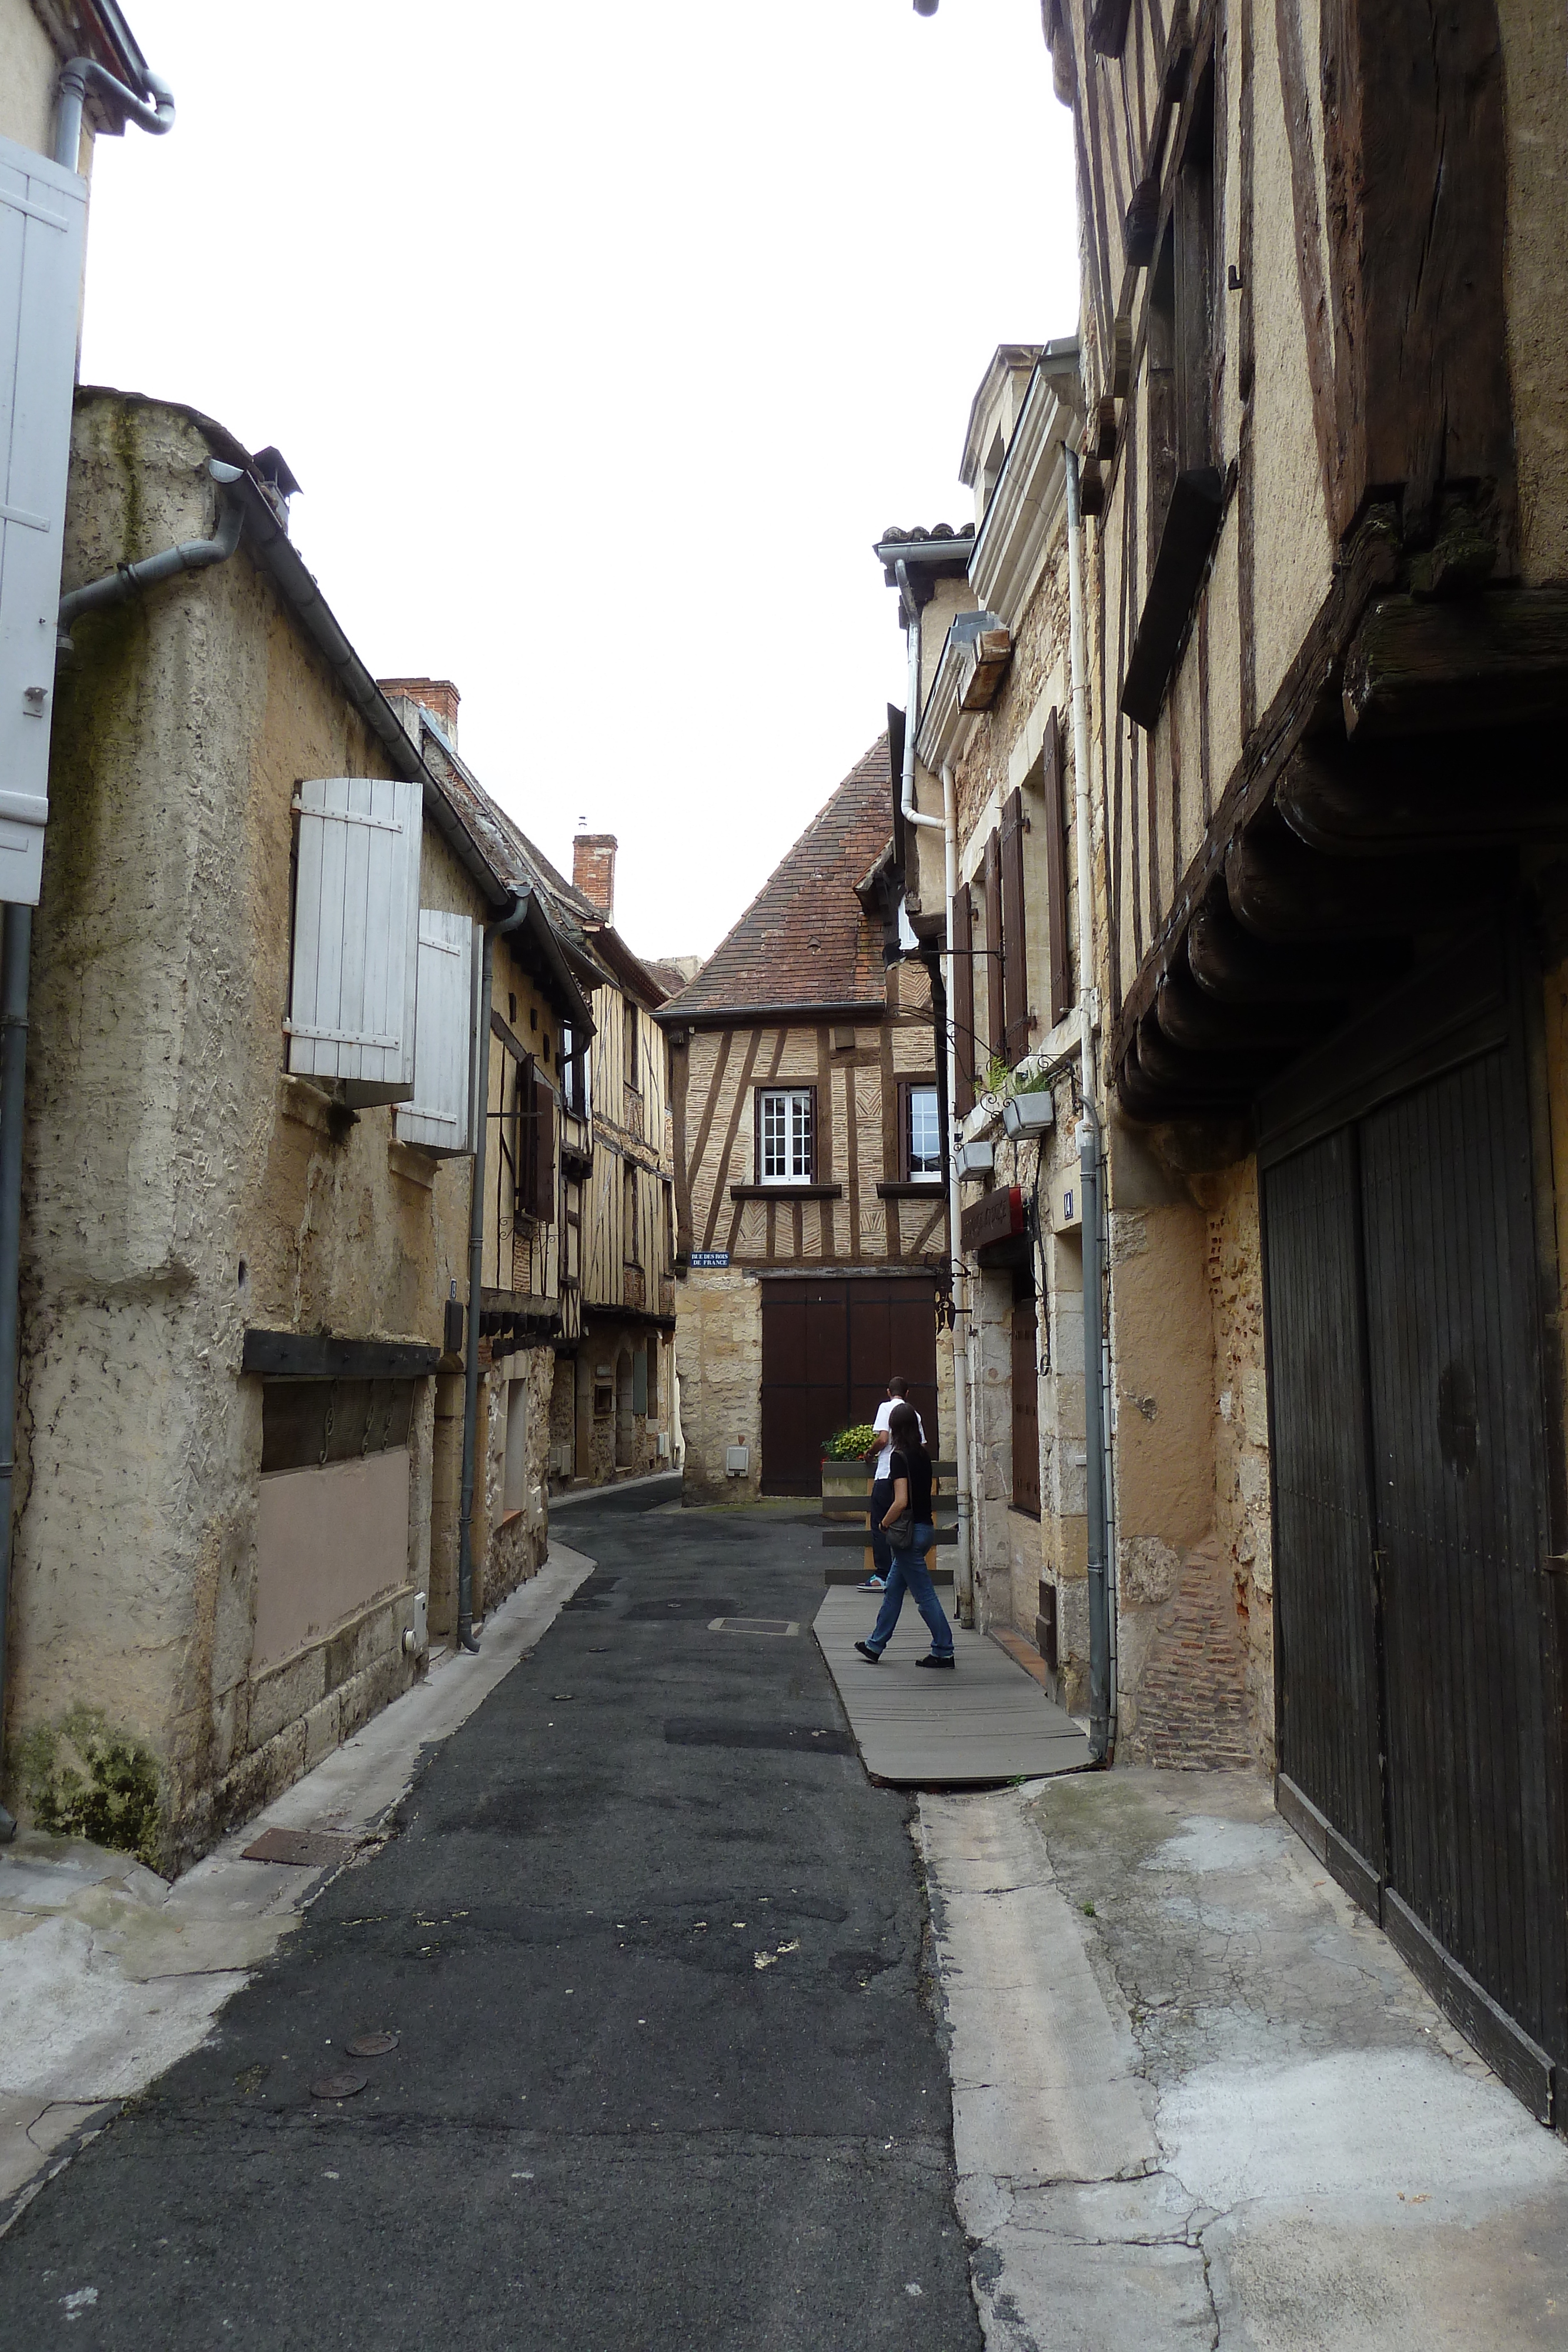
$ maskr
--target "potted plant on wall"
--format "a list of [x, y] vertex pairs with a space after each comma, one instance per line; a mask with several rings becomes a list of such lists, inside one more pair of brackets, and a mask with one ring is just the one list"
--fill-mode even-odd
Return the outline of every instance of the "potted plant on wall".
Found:
[[1019, 1084], [1002, 1105], [1004, 1132], [1013, 1139], [1038, 1138], [1053, 1127], [1055, 1120], [1054, 1094], [1050, 1081], [1038, 1074]]

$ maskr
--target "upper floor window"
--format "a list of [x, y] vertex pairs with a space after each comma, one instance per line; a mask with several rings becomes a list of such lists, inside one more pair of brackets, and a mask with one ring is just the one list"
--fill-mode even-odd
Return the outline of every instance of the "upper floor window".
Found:
[[640, 1090], [638, 1006], [631, 999], [623, 999], [624, 1085], [633, 1091]]
[[562, 1024], [558, 1066], [561, 1081], [562, 1108], [573, 1116], [583, 1118], [588, 1113], [588, 1058], [585, 1045], [570, 1024]]
[[943, 1173], [943, 1166], [937, 1091], [935, 1083], [910, 1083], [904, 1086], [903, 1121], [904, 1181], [938, 1182]]
[[633, 1265], [641, 1265], [640, 1244], [639, 1196], [636, 1167], [627, 1160], [623, 1165], [623, 1247], [625, 1263]]
[[760, 1089], [758, 1097], [758, 1181], [764, 1184], [811, 1183], [814, 1180], [815, 1156], [815, 1088]]

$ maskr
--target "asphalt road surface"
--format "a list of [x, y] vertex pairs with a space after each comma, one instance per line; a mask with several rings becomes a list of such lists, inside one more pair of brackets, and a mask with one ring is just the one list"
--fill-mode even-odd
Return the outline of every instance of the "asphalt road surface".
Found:
[[[133, 2104], [37, 2198], [0, 2247], [0, 2345], [121, 2347], [507, 2346], [535, 2352], [978, 2351], [965, 2242], [953, 2211], [949, 2092], [925, 1971], [924, 1905], [903, 1797], [868, 1785], [810, 1633], [822, 1556], [808, 1528], [743, 1514], [651, 1516], [580, 1507], [563, 1519], [563, 1537], [601, 1564], [545, 1639], [423, 1769], [388, 1844], [330, 1884], [282, 1951], [223, 2012], [214, 2039]], [[344, 2044], [377, 2029], [400, 2037], [391, 2053], [352, 2060]], [[718, 1617], [795, 1622], [795, 1633], [709, 1630]], [[347, 2066], [369, 2084], [340, 2101], [311, 2089]]]

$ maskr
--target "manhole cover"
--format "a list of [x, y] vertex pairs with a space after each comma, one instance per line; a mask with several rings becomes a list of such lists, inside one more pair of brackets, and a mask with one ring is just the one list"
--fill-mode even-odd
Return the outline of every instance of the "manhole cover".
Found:
[[571, 1703], [574, 1694], [552, 1694], [551, 1703]]
[[369, 2076], [358, 2071], [341, 2071], [319, 2078], [310, 2084], [311, 2096], [320, 2100], [339, 2101], [356, 2095], [368, 2086]]
[[624, 1611], [621, 1622], [628, 1623], [708, 1622], [717, 1613], [733, 1610], [736, 1605], [727, 1596], [697, 1594], [670, 1597], [636, 1602]]
[[852, 1738], [841, 1729], [754, 1724], [728, 1724], [684, 1717], [666, 1720], [663, 1736], [667, 1744], [797, 1753], [853, 1755], [856, 1751]]
[[709, 1630], [726, 1633], [760, 1634], [779, 1637], [791, 1637], [799, 1634], [800, 1626], [797, 1622], [771, 1619], [729, 1616], [720, 1616], [710, 1620]]
[[398, 2032], [387, 2031], [376, 2031], [358, 2036], [347, 2042], [345, 2046], [349, 2055], [355, 2058], [371, 2058], [390, 2053], [399, 2046]]
[[305, 1831], [274, 1827], [267, 1830], [243, 1850], [242, 1858], [292, 1866], [320, 1866], [340, 1862], [350, 1853], [355, 1843], [350, 1837], [322, 1831]]

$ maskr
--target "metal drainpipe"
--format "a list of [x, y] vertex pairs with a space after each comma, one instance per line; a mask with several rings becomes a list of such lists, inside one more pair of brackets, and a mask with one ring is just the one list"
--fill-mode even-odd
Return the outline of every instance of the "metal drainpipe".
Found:
[[[32, 907], [9, 903], [4, 908], [4, 943], [0, 952], [0, 1765], [3, 1769], [9, 1586], [13, 1545], [16, 1411], [18, 1379], [20, 1223]], [[83, 103], [89, 84], [115, 98], [129, 118], [158, 135], [174, 123], [174, 103], [169, 86], [149, 72], [145, 79], [152, 107], [119, 82], [93, 59], [77, 57], [65, 65], [59, 78], [54, 160], [74, 173], [78, 164]], [[16, 1825], [13, 1814], [0, 1802], [0, 1844], [13, 1840]]]
[[967, 1353], [972, 1321], [968, 1271], [962, 1253], [959, 1174], [953, 1129], [956, 1115], [957, 1044], [955, 1008], [958, 1001], [953, 945], [957, 866], [955, 789], [950, 763], [942, 764], [946, 863], [947, 1033], [946, 1050], [949, 1136], [947, 1181], [954, 1308], [955, 1463], [957, 1513], [957, 1541], [954, 1590], [962, 1623], [971, 1627], [975, 1621], [973, 1564], [973, 1517]]
[[465, 1363], [465, 1388], [459, 1539], [458, 1641], [464, 1650], [476, 1654], [481, 1646], [473, 1630], [473, 1517], [476, 1479], [476, 1444], [479, 1367], [478, 1357], [483, 1264], [483, 1233], [488, 1108], [489, 1034], [493, 988], [493, 941], [517, 929], [528, 916], [532, 890], [520, 892], [510, 914], [484, 928], [472, 1073], [472, 1104], [475, 1129], [469, 1236], [469, 1270]]
[[1112, 1760], [1114, 1725], [1113, 1607], [1107, 1537], [1105, 1424], [1105, 1355], [1103, 1317], [1103, 1130], [1095, 1102], [1093, 1035], [1097, 993], [1093, 982], [1093, 920], [1080, 501], [1076, 452], [1065, 447], [1070, 599], [1070, 656], [1075, 797], [1082, 1115], [1076, 1136], [1080, 1150], [1083, 1285], [1082, 1288], [1088, 1593], [1090, 1620], [1091, 1760], [1102, 1766]]
[[[57, 651], [68, 654], [71, 651], [70, 625], [82, 612], [99, 610], [126, 600], [134, 591], [154, 585], [181, 572], [208, 568], [229, 559], [236, 551], [243, 530], [244, 510], [238, 498], [224, 497], [217, 532], [210, 539], [183, 541], [140, 562], [125, 564], [63, 595], [59, 605]], [[225, 488], [242, 478], [243, 467], [212, 458], [207, 468], [212, 478]]]
[[145, 89], [152, 104], [121, 83], [94, 58], [79, 56], [68, 61], [60, 72], [54, 161], [74, 172], [78, 169], [84, 101], [89, 87], [113, 100], [126, 116], [152, 135], [163, 135], [174, 125], [175, 105], [170, 86], [149, 70], [145, 75]]
[[[955, 1599], [961, 1624], [971, 1628], [975, 1622], [971, 1528], [972, 1520], [967, 1348], [967, 1287], [959, 1247], [958, 1184], [953, 1131], [956, 1090], [956, 1034], [952, 1021], [956, 1000], [952, 949], [956, 855], [953, 793], [949, 766], [943, 765], [944, 814], [941, 818], [922, 814], [915, 805], [915, 745], [920, 716], [920, 615], [905, 562], [898, 561], [894, 572], [908, 619], [908, 688], [900, 810], [906, 824], [944, 831], [946, 942], [949, 1252], [953, 1271], [955, 1318], [953, 1340], [956, 1497], [957, 1507], [957, 1541], [955, 1569]], [[960, 1341], [960, 1318], [965, 1322], [963, 1345]]]

